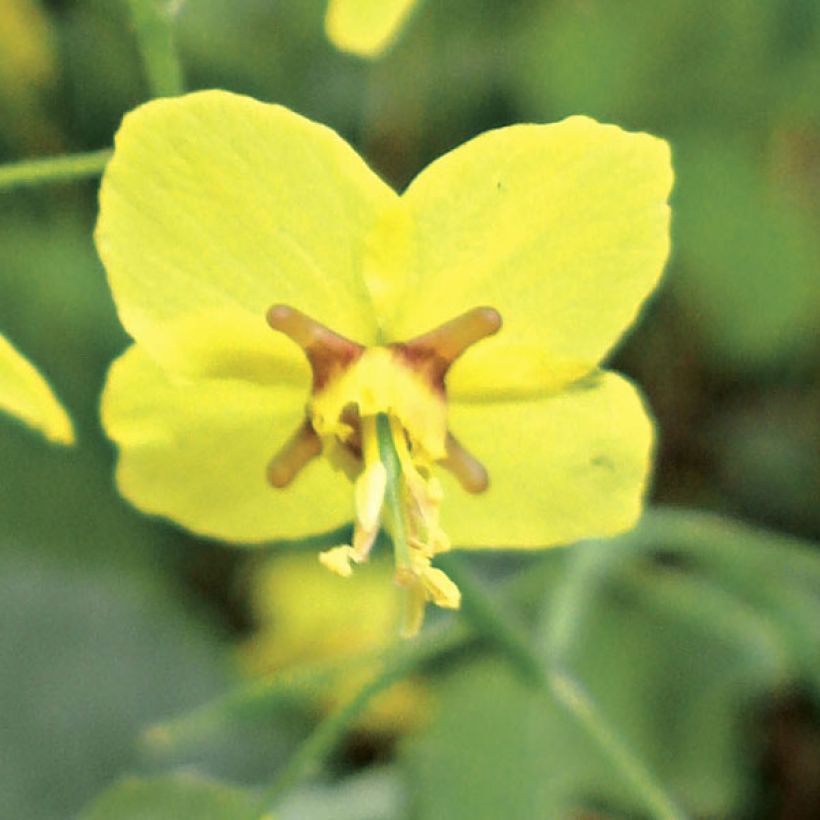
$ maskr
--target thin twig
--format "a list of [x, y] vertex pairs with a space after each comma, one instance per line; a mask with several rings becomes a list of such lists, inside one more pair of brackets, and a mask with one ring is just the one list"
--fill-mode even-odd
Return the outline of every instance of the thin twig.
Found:
[[381, 661], [381, 670], [347, 703], [322, 721], [318, 725], [297, 750], [271, 785], [262, 793], [261, 802], [265, 809], [272, 809], [286, 793], [303, 781], [316, 775], [324, 761], [338, 744], [348, 728], [376, 696], [430, 660], [461, 645], [465, 639], [462, 631], [448, 628], [449, 624], [442, 624], [440, 629], [428, 629], [422, 637], [402, 644]]
[[96, 176], [102, 173], [112, 154], [110, 148], [90, 152], [20, 161], [0, 166], [0, 191], [23, 187], [76, 180]]

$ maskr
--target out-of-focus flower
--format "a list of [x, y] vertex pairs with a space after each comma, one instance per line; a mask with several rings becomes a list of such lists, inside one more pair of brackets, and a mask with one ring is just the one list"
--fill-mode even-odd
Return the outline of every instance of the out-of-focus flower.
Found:
[[[331, 709], [351, 697], [372, 678], [378, 666], [378, 657], [394, 639], [401, 614], [400, 602], [390, 585], [391, 569], [387, 562], [373, 562], [367, 569], [344, 581], [324, 570], [312, 555], [296, 554], [274, 558], [262, 565], [253, 576], [251, 603], [258, 627], [257, 632], [240, 647], [240, 665], [247, 674], [257, 676], [327, 663], [335, 669], [313, 694], [324, 708]], [[406, 678], [375, 698], [360, 720], [360, 726], [367, 730], [391, 733], [405, 731], [415, 726], [426, 717], [429, 700], [427, 690], [420, 681]]]
[[352, 53], [362, 57], [373, 58], [380, 56], [395, 40], [409, 16], [417, 0], [329, 0], [325, 21], [325, 27], [328, 37], [340, 50]]
[[0, 335], [0, 409], [18, 418], [41, 433], [52, 442], [66, 444], [74, 444], [74, 432], [70, 419], [42, 375], [23, 355], [18, 352], [4, 336]]
[[0, 0], [0, 117], [4, 125], [4, 138], [12, 140], [29, 152], [54, 151], [60, 147], [59, 137], [44, 112], [41, 99], [43, 91], [52, 85], [57, 75], [55, 36], [48, 17], [37, 0]]
[[599, 368], [657, 282], [668, 252], [668, 195], [672, 179], [667, 143], [577, 116], [553, 125], [519, 125], [485, 133], [431, 164], [399, 197], [333, 132], [280, 107], [215, 90], [150, 103], [126, 116], [102, 185], [97, 242], [123, 323], [136, 342], [112, 367], [103, 401], [103, 426], [119, 446], [118, 481], [122, 493], [147, 512], [165, 515], [200, 533], [242, 543], [299, 537], [341, 526], [355, 510], [353, 542], [323, 553], [323, 562], [342, 576], [366, 559], [384, 518], [385, 492], [390, 494], [397, 581], [407, 592], [406, 632], [417, 630], [426, 601], [457, 608], [459, 591], [431, 561], [450, 546], [538, 548], [622, 532], [638, 520], [650, 464], [654, 430], [638, 393], [628, 380]]
[[0, 89], [5, 94], [13, 94], [21, 88], [39, 87], [51, 81], [56, 73], [55, 54], [53, 44], [53, 33], [39, 3], [34, 0], [0, 0]]

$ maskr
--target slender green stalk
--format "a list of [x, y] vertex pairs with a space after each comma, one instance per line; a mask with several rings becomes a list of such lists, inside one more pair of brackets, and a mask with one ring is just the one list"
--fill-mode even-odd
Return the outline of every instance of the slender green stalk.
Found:
[[98, 151], [14, 162], [0, 166], [0, 191], [92, 177], [101, 174], [112, 154], [109, 148]]
[[266, 809], [272, 809], [285, 794], [301, 782], [316, 775], [329, 755], [338, 744], [350, 725], [364, 710], [375, 696], [434, 658], [461, 645], [465, 639], [462, 631], [450, 629], [444, 623], [440, 629], [427, 631], [423, 637], [403, 644], [383, 659], [380, 671], [347, 703], [320, 723], [302, 744], [268, 789], [262, 793], [261, 802]]
[[593, 700], [576, 680], [559, 664], [557, 656], [548, 651], [549, 663], [544, 663], [532, 650], [521, 628], [497, 606], [462, 561], [452, 554], [439, 561], [462, 590], [462, 609], [475, 628], [496, 646], [529, 681], [538, 684], [540, 691], [550, 694], [589, 734], [609, 758], [613, 765], [632, 786], [636, 794], [642, 798], [648, 811], [658, 820], [683, 820], [687, 817], [635, 753], [608, 722]]
[[704, 565], [720, 570], [733, 580], [751, 588], [759, 587], [760, 574], [770, 571], [808, 583], [820, 584], [820, 563], [817, 559], [817, 544], [756, 528], [712, 514], [668, 507], [659, 507], [647, 511], [638, 528], [622, 538], [640, 547], [655, 547], [669, 552], [684, 553], [695, 558]]
[[582, 626], [588, 604], [595, 596], [612, 564], [624, 555], [624, 550], [619, 550], [608, 543], [590, 543], [576, 546], [566, 553], [564, 578], [554, 593], [550, 617], [546, 628], [545, 645], [549, 657], [557, 662], [567, 663], [567, 654], [576, 641], [577, 635]]
[[128, 0], [131, 16], [151, 95], [155, 97], [176, 96], [184, 92], [183, 74], [175, 44], [173, 25], [176, 5], [168, 0]]
[[475, 630], [502, 652], [517, 671], [525, 683], [542, 688], [546, 683], [545, 669], [541, 663], [533, 654], [523, 630], [514, 621], [504, 614], [494, 600], [458, 555], [451, 553], [439, 556], [436, 563], [449, 575], [462, 592], [462, 611]]
[[661, 820], [685, 820], [686, 815], [644, 765], [635, 753], [610, 725], [591, 697], [572, 676], [556, 667], [547, 674], [549, 689], [554, 698], [575, 718], [608, 756], [610, 760], [643, 799], [646, 809]]
[[[634, 752], [610, 725], [587, 693], [559, 664], [555, 652], [567, 638], [559, 631], [553, 639], [554, 646], [548, 645], [548, 666], [532, 649], [522, 628], [500, 608], [459, 556], [451, 553], [440, 557], [437, 562], [461, 589], [463, 613], [476, 631], [497, 647], [525, 680], [541, 692], [550, 695], [568, 711], [590, 735], [643, 800], [646, 807], [658, 820], [683, 820], [686, 816]], [[381, 454], [387, 470], [387, 498], [400, 479], [399, 460], [386, 418], [380, 417], [378, 430]], [[576, 618], [581, 608], [571, 602], [581, 593], [584, 577], [602, 572], [599, 567], [598, 551], [582, 558], [580, 580], [575, 578], [571, 593], [559, 598], [561, 606], [570, 607]], [[366, 703], [373, 694], [367, 687], [360, 693]], [[316, 758], [309, 748], [306, 753], [310, 762]], [[355, 700], [349, 705], [358, 709], [363, 707]], [[322, 734], [316, 740], [317, 745], [325, 742]], [[383, 688], [377, 679], [374, 683], [379, 691]], [[389, 677], [388, 684], [397, 678]]]
[[393, 441], [389, 418], [383, 413], [379, 413], [376, 420], [376, 425], [380, 456], [388, 477], [385, 492], [385, 499], [387, 507], [390, 513], [396, 564], [397, 568], [410, 567], [410, 555], [407, 537], [407, 527], [404, 515], [401, 499], [403, 479], [400, 460]]
[[293, 702], [295, 696], [303, 699], [331, 684], [342, 675], [366, 663], [374, 663], [371, 657], [355, 657], [348, 666], [336, 660], [319, 662], [282, 670], [240, 686], [184, 714], [149, 727], [143, 734], [142, 740], [149, 750], [157, 752], [175, 751], [201, 742], [211, 734], [235, 720], [259, 719], [260, 715], [273, 708]]

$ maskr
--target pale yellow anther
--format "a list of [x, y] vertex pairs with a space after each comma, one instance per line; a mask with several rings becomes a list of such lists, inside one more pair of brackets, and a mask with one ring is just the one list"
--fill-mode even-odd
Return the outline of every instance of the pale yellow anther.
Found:
[[460, 591], [453, 581], [440, 569], [428, 566], [421, 573], [422, 582], [429, 599], [439, 607], [453, 609], [459, 609], [461, 598]]
[[427, 599], [426, 591], [419, 582], [410, 586], [405, 586], [404, 593], [404, 602], [401, 632], [402, 638], [412, 638], [418, 634], [423, 624]]
[[355, 482], [354, 494], [355, 504], [355, 520], [353, 546], [358, 561], [365, 561], [381, 526], [381, 517], [387, 480], [387, 475], [384, 465], [379, 461], [366, 467], [364, 471]]
[[341, 577], [346, 578], [352, 576], [352, 571], [351, 562], [356, 560], [355, 550], [350, 545], [344, 545], [335, 547], [320, 553], [318, 557], [321, 564], [333, 572]]

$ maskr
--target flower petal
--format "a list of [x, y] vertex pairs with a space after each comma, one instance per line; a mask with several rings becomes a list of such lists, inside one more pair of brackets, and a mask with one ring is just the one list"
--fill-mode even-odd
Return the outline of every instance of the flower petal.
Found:
[[53, 442], [64, 444], [73, 444], [75, 440], [71, 420], [41, 374], [23, 355], [18, 352], [4, 336], [0, 335], [0, 410], [6, 411], [40, 432]]
[[174, 381], [136, 344], [113, 363], [103, 397], [102, 416], [105, 431], [119, 446], [117, 481], [121, 493], [143, 511], [167, 517], [200, 534], [246, 543], [312, 535], [340, 526], [351, 518], [351, 495], [348, 480], [328, 466], [327, 459], [313, 459], [286, 489], [274, 489], [266, 480], [266, 464], [303, 421], [305, 392], [288, 386], [259, 385], [239, 380], [218, 379]]
[[448, 479], [442, 511], [443, 526], [455, 545], [471, 547], [544, 547], [570, 543], [583, 538], [612, 535], [630, 528], [638, 518], [650, 468], [654, 429], [636, 389], [618, 374], [602, 372], [588, 377], [563, 393], [543, 399], [521, 402], [451, 405], [451, 431], [487, 468], [490, 478], [489, 490], [479, 495], [467, 495], [452, 479]]
[[[265, 310], [275, 303], [288, 303], [345, 335], [367, 344], [374, 338], [375, 328], [371, 302], [361, 274], [363, 239], [381, 211], [397, 197], [335, 132], [284, 109], [218, 90], [149, 102], [126, 116], [116, 138], [115, 152], [102, 181], [96, 239], [124, 327], [157, 361], [182, 370], [190, 353], [193, 373], [210, 350], [217, 359], [299, 356], [291, 342], [271, 332], [264, 321]], [[186, 338], [186, 351], [179, 355], [180, 330], [195, 315], [212, 317], [215, 329], [201, 345], [196, 338]]]
[[373, 58], [379, 56], [393, 41], [417, 0], [329, 0], [325, 22], [325, 27], [328, 38], [341, 50], [364, 57]]
[[[519, 125], [485, 133], [439, 159], [420, 174], [402, 197], [413, 232], [413, 264], [403, 279], [396, 277], [391, 306], [382, 294], [384, 334], [391, 339], [412, 338], [472, 308], [487, 304], [501, 312], [505, 326], [497, 336], [482, 342], [452, 369], [452, 384], [459, 382], [461, 368], [484, 373], [485, 386], [505, 394], [494, 385], [499, 378], [511, 396], [534, 384], [508, 385], [515, 372], [514, 351], [540, 351], [540, 360], [521, 369], [529, 381], [539, 374], [551, 390], [556, 382], [549, 361], [562, 371], [593, 368], [635, 319], [641, 304], [657, 283], [669, 251], [669, 209], [666, 202], [672, 180], [668, 145], [647, 134], [632, 133], [582, 117], [573, 117], [553, 125]], [[370, 237], [370, 247], [380, 244]]]

